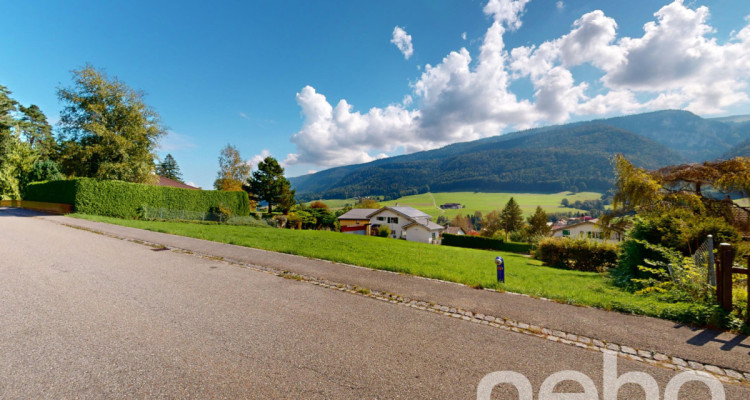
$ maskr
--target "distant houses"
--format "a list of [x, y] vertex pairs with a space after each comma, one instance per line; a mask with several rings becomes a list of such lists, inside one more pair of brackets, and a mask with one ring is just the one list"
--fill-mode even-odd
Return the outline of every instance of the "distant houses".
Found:
[[584, 238], [596, 241], [615, 242], [621, 242], [624, 238], [623, 232], [614, 231], [606, 236], [598, 219], [587, 216], [584, 217], [574, 218], [560, 220], [552, 226], [550, 236], [555, 237]]
[[369, 215], [378, 210], [379, 209], [359, 208], [355, 208], [345, 213], [338, 217], [341, 232], [354, 234], [367, 235], [371, 235], [371, 223]]
[[431, 216], [414, 208], [405, 206], [388, 206], [378, 209], [352, 209], [338, 218], [341, 228], [341, 232], [366, 235], [372, 234], [372, 228], [388, 227], [392, 238], [398, 238], [421, 243], [438, 243], [444, 227], [431, 221]]
[[459, 209], [463, 208], [461, 204], [459, 203], [446, 203], [439, 206], [442, 209]]

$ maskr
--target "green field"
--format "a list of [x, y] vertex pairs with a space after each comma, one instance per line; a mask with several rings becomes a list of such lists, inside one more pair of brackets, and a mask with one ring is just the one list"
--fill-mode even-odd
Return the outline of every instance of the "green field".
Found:
[[[485, 214], [493, 210], [502, 209], [511, 197], [517, 201], [525, 215], [531, 215], [538, 205], [547, 213], [568, 212], [583, 212], [583, 210], [561, 207], [562, 198], [567, 198], [569, 202], [600, 199], [602, 193], [590, 192], [562, 192], [550, 194], [528, 193], [492, 193], [458, 192], [442, 192], [440, 193], [427, 193], [402, 197], [396, 200], [381, 202], [381, 204], [391, 206], [397, 204], [403, 206], [410, 206], [420, 210], [434, 217], [444, 215], [449, 219], [459, 214], [472, 214], [476, 211], [480, 211]], [[332, 209], [336, 209], [355, 204], [357, 199], [333, 199], [329, 200], [321, 200]], [[466, 208], [449, 210], [441, 210], [435, 206], [447, 203], [461, 203]]]
[[[431, 245], [392, 239], [354, 235], [325, 231], [308, 231], [192, 223], [125, 220], [107, 217], [80, 215], [72, 215], [81, 218], [167, 233], [268, 250], [326, 260], [462, 283], [473, 286], [492, 288], [548, 298], [561, 302], [589, 306], [672, 319], [684, 322], [706, 323], [701, 319], [706, 313], [702, 306], [690, 303], [668, 303], [649, 296], [638, 296], [613, 286], [601, 274], [557, 269], [544, 266], [538, 261], [519, 254]], [[506, 261], [506, 284], [500, 284], [495, 281], [494, 257], [502, 255]]]
[[[404, 197], [391, 201], [383, 202], [384, 205], [407, 205], [418, 209], [435, 217], [443, 215], [450, 219], [459, 214], [472, 214], [476, 211], [480, 211], [485, 214], [493, 210], [502, 209], [508, 201], [512, 197], [518, 202], [525, 216], [533, 213], [537, 206], [541, 206], [546, 213], [565, 212], [572, 212], [583, 211], [570, 208], [561, 207], [562, 198], [567, 198], [570, 203], [580, 200], [595, 200], [601, 197], [601, 193], [589, 192], [582, 192], [578, 193], [564, 192], [549, 194], [527, 193], [485, 193], [463, 192], [443, 192], [441, 193], [428, 193]], [[461, 203], [466, 208], [449, 210], [441, 210], [435, 207], [447, 203]]]

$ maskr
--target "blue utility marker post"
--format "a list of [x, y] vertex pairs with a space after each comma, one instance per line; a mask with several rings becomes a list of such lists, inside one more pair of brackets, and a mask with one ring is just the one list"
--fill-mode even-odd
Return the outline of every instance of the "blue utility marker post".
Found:
[[495, 261], [497, 268], [497, 281], [500, 282], [505, 283], [505, 279], [504, 262], [503, 258], [501, 256], [497, 256], [495, 260]]

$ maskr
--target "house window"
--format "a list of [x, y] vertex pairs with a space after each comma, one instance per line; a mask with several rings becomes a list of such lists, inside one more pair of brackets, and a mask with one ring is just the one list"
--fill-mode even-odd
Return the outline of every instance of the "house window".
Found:
[[570, 231], [568, 230], [563, 230], [562, 235], [565, 237], [570, 236]]
[[391, 223], [398, 224], [398, 217], [388, 217], [388, 223]]
[[383, 221], [386, 219], [383, 217], [377, 217], [377, 220], [379, 221]]
[[587, 231], [587, 238], [590, 238], [588, 239], [592, 238], [592, 233], [591, 231]]

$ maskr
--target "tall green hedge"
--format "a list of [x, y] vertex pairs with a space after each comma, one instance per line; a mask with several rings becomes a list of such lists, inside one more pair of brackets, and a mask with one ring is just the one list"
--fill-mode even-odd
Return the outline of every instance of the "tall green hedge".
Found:
[[441, 244], [444, 245], [458, 247], [493, 250], [502, 250], [503, 240], [499, 239], [494, 239], [476, 236], [462, 235], [458, 235], [443, 233]]
[[249, 201], [246, 192], [204, 191], [178, 188], [87, 178], [29, 184], [24, 195], [24, 200], [72, 204], [78, 213], [128, 218], [137, 218], [143, 206], [176, 210], [207, 212], [220, 205], [236, 216], [249, 216]]

